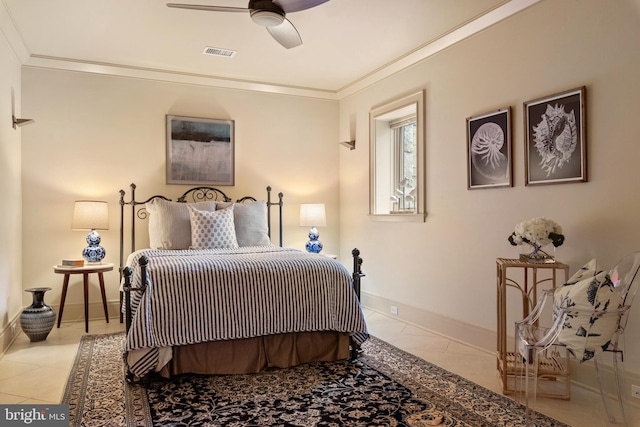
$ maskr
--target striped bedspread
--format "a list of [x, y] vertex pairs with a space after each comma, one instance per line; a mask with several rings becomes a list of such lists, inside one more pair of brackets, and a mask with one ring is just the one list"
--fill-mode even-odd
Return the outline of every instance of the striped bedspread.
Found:
[[125, 344], [125, 351], [136, 353], [133, 364], [129, 358], [130, 371], [140, 377], [156, 368], [159, 359], [158, 348], [211, 341], [253, 337], [287, 332], [326, 331], [350, 332], [357, 343], [363, 342], [368, 336], [360, 305], [351, 285], [351, 275], [341, 263], [330, 258], [293, 249], [271, 246], [224, 250], [141, 250], [129, 259], [129, 265], [134, 268], [133, 283], [136, 287], [140, 279], [138, 260], [143, 254], [149, 259], [147, 287], [144, 293], [132, 292], [132, 325]]

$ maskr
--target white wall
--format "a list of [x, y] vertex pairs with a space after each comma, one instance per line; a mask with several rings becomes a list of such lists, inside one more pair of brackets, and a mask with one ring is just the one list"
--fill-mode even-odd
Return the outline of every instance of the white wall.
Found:
[[[53, 288], [45, 298], [54, 306], [59, 303], [62, 277], [54, 274], [52, 267], [65, 257], [79, 257], [84, 246], [86, 233], [71, 230], [72, 203], [77, 199], [93, 199], [109, 201], [111, 230], [101, 232], [103, 246], [107, 252], [105, 261], [118, 264], [119, 189], [129, 190], [129, 183], [137, 183], [137, 199], [143, 200], [157, 193], [177, 197], [191, 186], [165, 185], [165, 114], [235, 120], [236, 142], [236, 186], [221, 188], [233, 198], [246, 195], [265, 196], [265, 187], [270, 184], [276, 192], [284, 192], [285, 245], [302, 248], [307, 239], [308, 228], [298, 226], [299, 203], [323, 202], [327, 204], [328, 226], [319, 230], [326, 252], [337, 253], [339, 230], [338, 199], [338, 102], [141, 80], [25, 67], [22, 72], [24, 113], [37, 120], [24, 134], [23, 151], [23, 220], [24, 288], [47, 285]], [[81, 279], [73, 277], [65, 306], [65, 320], [82, 317]], [[115, 314], [115, 303], [118, 299], [117, 272], [106, 274], [108, 299], [112, 302], [111, 315]], [[102, 315], [97, 282], [94, 277], [90, 288], [91, 316], [97, 319]]]
[[5, 351], [13, 336], [9, 326], [16, 321], [23, 305], [21, 247], [21, 238], [20, 231], [22, 222], [21, 185], [21, 139], [22, 129], [12, 129], [11, 114], [21, 117], [21, 86], [20, 63], [1, 32], [0, 34], [0, 93], [0, 231], [0, 354]]
[[[640, 140], [638, 117], [640, 113], [640, 49], [640, 2], [632, 0], [605, 2], [598, 0], [542, 2], [414, 66], [340, 102], [340, 135], [356, 137], [356, 151], [340, 151], [341, 251], [356, 245], [363, 251], [365, 277], [362, 287], [367, 299], [389, 314], [389, 304], [400, 305], [399, 317], [404, 314], [417, 323], [494, 351], [496, 324], [496, 257], [517, 257], [517, 251], [506, 240], [517, 222], [541, 215], [556, 220], [564, 229], [566, 242], [559, 250], [559, 259], [571, 266], [571, 273], [595, 256], [606, 268], [631, 251], [640, 250], [640, 201], [638, 197]], [[424, 88], [426, 92], [427, 219], [425, 223], [396, 223], [374, 222], [367, 217], [368, 207], [369, 130], [368, 113], [372, 107]], [[588, 183], [524, 187], [523, 102], [585, 85], [587, 90]], [[465, 118], [512, 106], [514, 188], [467, 190]], [[637, 373], [640, 369], [640, 309], [630, 319], [627, 360]], [[509, 309], [514, 313], [519, 299], [509, 299]]]

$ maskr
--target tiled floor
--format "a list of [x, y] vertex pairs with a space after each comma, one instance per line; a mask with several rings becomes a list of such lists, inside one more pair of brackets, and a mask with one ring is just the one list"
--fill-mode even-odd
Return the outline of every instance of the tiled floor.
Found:
[[[84, 322], [63, 323], [60, 329], [54, 328], [45, 342], [31, 343], [22, 333], [0, 361], [0, 403], [31, 403], [36, 404], [59, 403], [63, 393], [67, 378], [75, 357], [80, 338], [84, 333]], [[425, 330], [369, 310], [364, 310], [371, 334], [396, 346], [452, 372], [456, 373], [498, 393], [499, 385], [495, 370], [495, 359], [493, 355], [461, 344]], [[575, 427], [595, 427], [608, 426], [599, 395], [573, 386], [571, 402], [549, 399], [539, 399], [538, 410]], [[90, 334], [120, 332], [124, 327], [115, 318], [108, 324], [98, 320], [90, 322]], [[640, 426], [640, 410], [627, 407], [631, 426]]]
[[[60, 403], [66, 382], [77, 352], [81, 336], [85, 333], [84, 320], [72, 323], [62, 323], [59, 329], [55, 326], [45, 341], [35, 343], [31, 343], [26, 335], [20, 334], [10, 348], [0, 360], [0, 403], [10, 404], [19, 403], [37, 404]], [[90, 321], [89, 330], [91, 334], [110, 333], [124, 330], [124, 325], [119, 323], [118, 319], [111, 319], [108, 324], [103, 320]]]
[[[452, 372], [462, 376], [497, 393], [501, 393], [501, 387], [497, 376], [495, 355], [458, 343], [426, 330], [369, 310], [365, 310], [367, 325], [371, 334], [393, 345]], [[616, 425], [607, 422], [603, 403], [599, 394], [574, 386], [571, 391], [571, 401], [538, 398], [537, 410], [575, 427], [599, 427]], [[640, 426], [640, 409], [625, 405], [629, 426]]]

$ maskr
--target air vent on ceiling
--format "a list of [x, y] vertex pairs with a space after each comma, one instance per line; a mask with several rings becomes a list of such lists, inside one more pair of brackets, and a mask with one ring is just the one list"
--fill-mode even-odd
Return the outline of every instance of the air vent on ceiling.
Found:
[[206, 47], [203, 52], [203, 54], [208, 55], [224, 57], [230, 58], [236, 55], [236, 51], [232, 50], [213, 47]]

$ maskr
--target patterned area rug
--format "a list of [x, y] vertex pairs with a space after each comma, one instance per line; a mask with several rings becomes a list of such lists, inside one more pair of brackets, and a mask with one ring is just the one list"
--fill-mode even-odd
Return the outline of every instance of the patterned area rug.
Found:
[[[269, 370], [260, 374], [208, 376], [185, 375], [169, 380], [155, 378], [146, 386], [125, 383], [122, 355], [124, 333], [102, 335], [83, 336], [66, 388], [62, 403], [70, 404], [71, 426], [310, 426], [473, 426], [524, 426], [522, 405], [372, 337], [363, 345], [364, 355], [355, 362], [346, 361], [310, 364], [287, 369]], [[536, 426], [567, 426], [555, 420], [540, 415]]]

